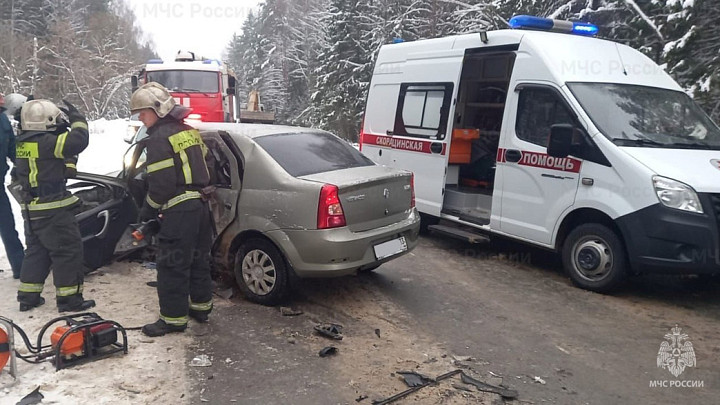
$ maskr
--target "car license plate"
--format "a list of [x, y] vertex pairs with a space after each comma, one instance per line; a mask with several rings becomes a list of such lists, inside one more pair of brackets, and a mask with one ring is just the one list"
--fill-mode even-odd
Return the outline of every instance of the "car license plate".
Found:
[[406, 241], [404, 237], [400, 237], [374, 246], [375, 257], [379, 260], [401, 253], [407, 250], [407, 245]]

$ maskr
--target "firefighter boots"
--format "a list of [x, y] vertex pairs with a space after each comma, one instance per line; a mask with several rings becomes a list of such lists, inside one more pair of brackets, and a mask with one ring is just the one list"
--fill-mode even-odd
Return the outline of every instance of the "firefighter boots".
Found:
[[171, 333], [182, 332], [187, 328], [187, 324], [183, 324], [173, 325], [167, 323], [161, 319], [160, 319], [154, 323], [146, 325], [142, 327], [142, 331], [146, 336], [153, 337], [163, 336], [167, 333]]
[[86, 310], [95, 306], [95, 300], [84, 300], [82, 294], [73, 294], [75, 295], [57, 297], [58, 312], [78, 312]]
[[28, 311], [34, 308], [42, 305], [45, 303], [45, 299], [38, 294], [33, 293], [31, 294], [29, 293], [18, 294], [17, 299], [19, 303], [19, 310], [22, 312]]
[[199, 311], [191, 309], [189, 311], [189, 317], [193, 318], [195, 320], [200, 323], [204, 323], [208, 322], [209, 318], [209, 311]]

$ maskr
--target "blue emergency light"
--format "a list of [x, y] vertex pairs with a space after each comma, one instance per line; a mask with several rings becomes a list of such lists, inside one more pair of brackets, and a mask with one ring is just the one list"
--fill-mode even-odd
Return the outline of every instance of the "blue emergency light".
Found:
[[147, 64], [162, 64], [163, 62], [163, 60], [161, 59], [151, 59], [147, 61]]
[[525, 15], [519, 15], [511, 18], [509, 22], [510, 27], [514, 29], [520, 29], [537, 30], [570, 33], [578, 35], [589, 36], [595, 36], [599, 30], [597, 26], [593, 24], [580, 22], [573, 22], [565, 20], [561, 20]]
[[203, 59], [203, 64], [213, 64], [217, 66], [222, 66], [222, 64], [220, 61], [213, 59], [205, 59], [204, 61]]

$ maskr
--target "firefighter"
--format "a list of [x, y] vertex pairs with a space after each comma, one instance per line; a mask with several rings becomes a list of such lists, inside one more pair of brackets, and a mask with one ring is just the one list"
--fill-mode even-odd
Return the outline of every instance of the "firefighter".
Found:
[[77, 155], [87, 147], [89, 135], [86, 119], [73, 105], [63, 100], [67, 107], [62, 109], [69, 119], [69, 130], [59, 108], [49, 100], [33, 100], [23, 104], [20, 124], [21, 132], [17, 140], [16, 154], [17, 180], [22, 188], [22, 207], [25, 224], [27, 250], [21, 273], [18, 298], [22, 312], [44, 304], [45, 300], [41, 295], [46, 279], [52, 267], [58, 312], [86, 310], [94, 306], [95, 301], [83, 299], [83, 248], [79, 228], [73, 210], [81, 201], [65, 188], [65, 159]]
[[203, 191], [209, 184], [209, 173], [205, 158], [208, 150], [197, 131], [181, 122], [189, 114], [190, 109], [176, 104], [166, 88], [153, 81], [142, 86], [132, 94], [130, 103], [131, 113], [139, 113], [139, 118], [147, 128], [148, 137], [141, 142], [147, 152], [147, 178], [148, 192], [140, 214], [140, 221], [144, 222], [161, 217], [161, 227], [158, 235], [157, 278], [157, 288], [160, 308], [160, 319], [141, 328], [144, 334], [150, 336], [161, 336], [170, 332], [182, 332], [187, 328], [188, 316], [199, 322], [206, 322], [212, 309], [212, 290], [209, 259], [212, 240], [212, 234], [209, 209], [203, 198]]

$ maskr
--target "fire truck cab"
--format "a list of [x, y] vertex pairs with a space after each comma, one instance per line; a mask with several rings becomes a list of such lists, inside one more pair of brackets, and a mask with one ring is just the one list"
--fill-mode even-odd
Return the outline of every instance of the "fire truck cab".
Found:
[[196, 56], [194, 52], [187, 52], [179, 51], [173, 62], [165, 62], [160, 59], [149, 60], [142, 70], [135, 76], [131, 77], [133, 91], [141, 84], [152, 82], [160, 83], [168, 89], [178, 104], [192, 108], [192, 112], [188, 118], [193, 120], [207, 122], [237, 122], [237, 115], [236, 78], [226, 65], [220, 61]]
[[369, 89], [361, 138], [361, 152], [380, 164], [414, 171], [416, 205], [429, 229], [475, 242], [486, 235], [498, 235], [556, 251], [562, 255], [563, 266], [575, 285], [594, 291], [611, 291], [627, 274], [652, 271], [689, 274], [720, 273], [720, 129], [664, 70], [643, 54], [625, 45], [592, 37], [599, 29], [593, 25], [519, 15], [510, 20], [511, 29], [384, 45], [379, 51]]

